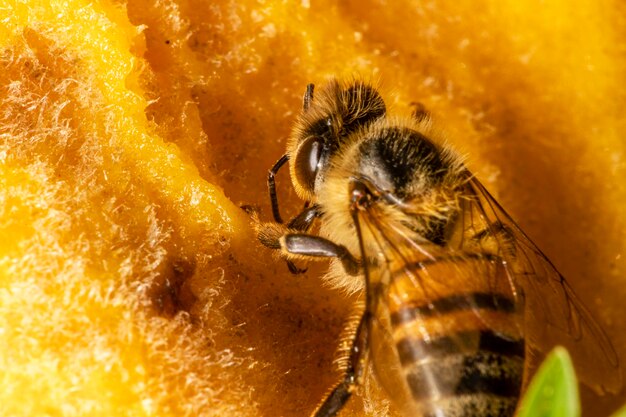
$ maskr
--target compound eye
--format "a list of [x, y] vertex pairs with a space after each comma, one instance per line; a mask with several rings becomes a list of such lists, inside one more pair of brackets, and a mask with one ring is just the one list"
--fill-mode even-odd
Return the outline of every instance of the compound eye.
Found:
[[294, 167], [298, 182], [309, 191], [313, 193], [316, 178], [321, 159], [323, 144], [323, 140], [318, 137], [312, 136], [303, 141], [302, 143], [298, 148], [296, 155], [295, 163]]

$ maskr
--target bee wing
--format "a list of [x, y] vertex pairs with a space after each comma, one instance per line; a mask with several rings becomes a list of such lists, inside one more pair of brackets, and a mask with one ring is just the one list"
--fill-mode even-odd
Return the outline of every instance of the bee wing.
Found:
[[480, 244], [495, 247], [497, 254], [505, 260], [513, 277], [514, 285], [524, 300], [526, 338], [531, 347], [544, 354], [556, 345], [565, 346], [573, 356], [579, 378], [590, 387], [600, 392], [606, 391], [617, 393], [622, 387], [619, 361], [614, 347], [604, 330], [577, 296], [569, 284], [542, 252], [519, 227], [477, 179], [470, 178], [467, 185], [471, 188], [470, 197], [462, 213], [464, 245]]
[[[494, 257], [457, 251], [421, 241], [400, 222], [390, 221], [382, 206], [372, 205], [358, 212], [355, 219], [360, 240], [367, 285], [366, 302], [370, 316], [370, 354], [378, 378], [389, 394], [407, 415], [421, 415], [420, 400], [449, 396], [459, 391], [493, 390], [488, 381], [492, 381], [504, 395], [516, 399], [519, 394], [524, 352], [524, 345], [517, 301], [505, 265]], [[508, 369], [514, 369], [520, 377], [498, 376], [477, 374], [490, 371], [485, 367], [476, 366], [476, 374], [464, 373], [466, 356], [485, 350], [506, 355]]]

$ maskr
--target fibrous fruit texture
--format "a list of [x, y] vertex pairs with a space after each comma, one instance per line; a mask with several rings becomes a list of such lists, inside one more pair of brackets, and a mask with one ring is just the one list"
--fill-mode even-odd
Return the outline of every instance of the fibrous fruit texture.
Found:
[[[624, 139], [625, 10], [619, 2], [461, 1], [304, 1], [299, 2], [166, 0], [152, 1], [7, 1], [0, 10], [0, 414], [8, 416], [261, 416], [301, 416], [309, 413], [341, 375], [333, 361], [345, 319], [351, 314], [354, 297], [326, 288], [320, 279], [325, 267], [311, 267], [305, 276], [294, 276], [255, 241], [243, 204], [259, 206], [261, 218], [271, 218], [265, 184], [267, 170], [281, 155], [307, 82], [323, 83], [329, 76], [377, 79], [392, 111], [409, 114], [412, 101], [428, 107], [452, 144], [468, 155], [467, 164], [493, 191], [558, 266], [624, 353], [623, 311], [626, 238]], [[393, 408], [370, 380], [345, 410], [346, 415], [393, 415]], [[295, 213], [300, 205], [284, 172], [277, 180], [284, 213]], [[586, 415], [605, 415], [617, 404], [587, 395]]]

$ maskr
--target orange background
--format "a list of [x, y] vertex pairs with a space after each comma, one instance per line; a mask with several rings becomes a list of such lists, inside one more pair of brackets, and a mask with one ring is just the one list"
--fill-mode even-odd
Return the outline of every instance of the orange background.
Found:
[[[626, 225], [625, 104], [626, 11], [620, 2], [583, 0], [569, 1], [360, 1], [237, 1], [10, 1], [0, 9], [0, 377], [0, 415], [302, 416], [310, 412], [341, 373], [331, 363], [352, 299], [322, 286], [323, 265], [297, 278], [256, 243], [241, 204], [260, 205], [264, 219], [271, 218], [265, 183], [267, 170], [280, 156], [307, 82], [323, 83], [328, 77], [361, 75], [379, 80], [390, 111], [407, 115], [412, 101], [424, 102], [475, 172], [548, 255], [605, 327], [626, 362], [624, 322]], [[384, 415], [387, 405], [373, 385], [364, 388], [365, 403], [352, 400], [345, 415]], [[625, 400], [607, 397], [599, 399], [584, 390], [583, 415], [605, 416]], [[278, 180], [284, 215], [300, 207], [284, 172]]]

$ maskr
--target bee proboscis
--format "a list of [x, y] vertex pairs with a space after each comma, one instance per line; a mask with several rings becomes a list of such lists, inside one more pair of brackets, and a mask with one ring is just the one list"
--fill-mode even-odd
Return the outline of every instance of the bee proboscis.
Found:
[[[583, 380], [608, 392], [622, 389], [617, 355], [609, 339], [558, 271], [471, 173], [456, 154], [445, 145], [426, 111], [419, 105], [411, 117], [389, 117], [381, 94], [371, 85], [359, 80], [343, 83], [333, 80], [314, 96], [313, 84], [307, 87], [302, 111], [297, 119], [284, 156], [271, 168], [268, 182], [275, 222], [257, 224], [258, 237], [265, 246], [279, 251], [293, 273], [299, 272], [293, 261], [331, 258], [331, 268], [326, 278], [331, 285], [353, 291], [364, 291], [364, 312], [357, 324], [343, 379], [313, 413], [317, 417], [336, 416], [363, 378], [366, 365], [372, 362], [376, 378], [401, 412], [408, 416], [513, 416], [528, 374], [525, 364], [530, 352], [545, 352], [557, 343], [579, 353], [578, 372]], [[302, 212], [283, 224], [278, 207], [273, 175], [288, 161], [295, 191], [306, 203]], [[317, 220], [320, 230], [316, 235], [309, 231]]]

